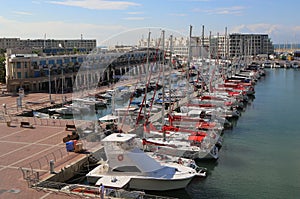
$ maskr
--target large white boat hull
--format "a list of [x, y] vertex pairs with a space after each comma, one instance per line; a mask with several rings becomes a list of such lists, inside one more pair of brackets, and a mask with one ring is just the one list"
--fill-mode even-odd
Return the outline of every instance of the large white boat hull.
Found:
[[179, 189], [185, 188], [190, 182], [193, 179], [191, 178], [187, 178], [175, 180], [171, 180], [155, 179], [145, 179], [133, 178], [129, 183], [129, 187], [130, 189], [156, 191], [163, 191]]

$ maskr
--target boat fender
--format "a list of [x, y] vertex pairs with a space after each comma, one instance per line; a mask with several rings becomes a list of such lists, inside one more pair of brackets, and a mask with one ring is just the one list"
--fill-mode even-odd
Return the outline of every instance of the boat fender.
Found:
[[163, 155], [159, 155], [157, 156], [158, 160], [164, 160], [164, 159]]
[[183, 165], [183, 161], [180, 157], [178, 160], [178, 164], [179, 164]]
[[119, 160], [117, 161], [123, 161], [124, 158], [122, 154], [118, 155], [117, 159]]
[[194, 151], [197, 151], [199, 149], [196, 147], [192, 147], [193, 152]]

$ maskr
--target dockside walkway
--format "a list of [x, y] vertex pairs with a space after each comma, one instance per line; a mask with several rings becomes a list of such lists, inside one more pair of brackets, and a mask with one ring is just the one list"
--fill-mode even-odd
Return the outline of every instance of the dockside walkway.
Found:
[[[102, 146], [97, 142], [90, 142], [82, 140], [85, 151], [81, 153], [67, 152], [65, 144], [62, 139], [72, 132], [66, 130], [66, 124], [75, 124], [74, 120], [44, 118], [24, 117], [16, 116], [22, 112], [33, 110], [51, 105], [49, 102], [48, 94], [42, 93], [34, 93], [26, 96], [24, 102], [30, 107], [16, 108], [16, 100], [17, 96], [4, 96], [0, 97], [0, 104], [6, 104], [6, 110], [0, 110], [0, 198], [7, 198], [11, 199], [28, 198], [33, 199], [38, 198], [42, 199], [53, 198], [57, 199], [64, 198], [99, 198], [99, 195], [88, 195], [81, 193], [74, 194], [74, 193], [60, 191], [56, 189], [45, 188], [35, 185], [50, 179], [47, 183], [52, 183], [51, 179], [57, 177], [63, 178], [73, 172], [92, 154], [97, 150], [101, 150]], [[80, 126], [84, 128], [91, 125], [91, 121], [76, 121], [76, 127]], [[55, 173], [50, 173], [50, 162], [54, 162], [54, 169]], [[30, 123], [30, 126], [21, 127], [21, 123]], [[152, 196], [146, 195], [142, 198], [157, 198], [157, 196]], [[65, 183], [57, 183], [53, 182], [53, 186], [60, 186]], [[57, 102], [62, 99], [61, 95], [57, 95]], [[71, 94], [67, 94], [67, 98], [71, 98]], [[40, 102], [38, 103], [26, 103], [28, 101], [33, 102]], [[105, 198], [115, 198], [110, 196], [105, 196]], [[158, 197], [161, 198], [168, 198], [166, 197]], [[34, 128], [27, 128], [32, 126]], [[41, 103], [43, 101], [46, 103]]]

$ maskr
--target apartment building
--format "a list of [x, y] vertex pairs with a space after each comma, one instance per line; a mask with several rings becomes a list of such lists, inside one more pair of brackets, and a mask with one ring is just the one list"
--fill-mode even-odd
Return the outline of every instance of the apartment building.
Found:
[[20, 38], [0, 38], [0, 49], [4, 49], [3, 50], [10, 48], [15, 48], [21, 46], [21, 42]]
[[268, 35], [269, 34], [245, 34], [235, 33], [229, 35], [229, 51], [230, 57], [250, 56], [254, 56], [262, 54], [273, 54], [274, 52], [274, 47], [271, 40]]
[[85, 52], [87, 53], [91, 51], [96, 48], [96, 40], [94, 39], [69, 39], [71, 40], [65, 39], [31, 39], [9, 38], [0, 38], [0, 49], [18, 48], [22, 49], [27, 48], [31, 48], [37, 50], [39, 50], [47, 55], [64, 54], [78, 52]]
[[[207, 54], [209, 53], [211, 58], [225, 58], [246, 56], [247, 55], [254, 56], [262, 54], [274, 54], [274, 47], [271, 40], [267, 34], [249, 34], [233, 33], [235, 34], [223, 35], [199, 36], [192, 36], [191, 41], [191, 55], [197, 57], [208, 57]], [[181, 37], [175, 38], [173, 40], [173, 53], [187, 58], [188, 54], [189, 38]], [[161, 48], [162, 44], [159, 45], [159, 39], [152, 39], [150, 45]], [[139, 41], [138, 46], [146, 47], [148, 42], [144, 39]], [[166, 41], [165, 46], [169, 46], [169, 41]], [[202, 52], [205, 51], [205, 53]]]
[[[59, 92], [63, 89], [70, 89], [74, 80], [77, 71], [86, 58], [86, 54], [59, 55], [51, 56], [41, 56], [33, 53], [29, 50], [30, 51], [19, 53], [13, 53], [9, 50], [6, 54], [6, 80], [7, 90], [14, 93], [21, 87], [25, 89], [25, 91], [32, 91], [34, 92], [47, 91], [49, 86], [49, 76], [51, 76], [51, 82], [53, 85], [52, 92]], [[60, 88], [62, 84], [64, 84], [64, 88]]]

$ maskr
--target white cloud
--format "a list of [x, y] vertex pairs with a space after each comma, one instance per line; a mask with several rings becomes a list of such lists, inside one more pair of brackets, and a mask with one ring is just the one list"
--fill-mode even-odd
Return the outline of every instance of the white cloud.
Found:
[[143, 20], [146, 18], [144, 17], [126, 17], [122, 19], [125, 19], [123, 20], [137, 21]]
[[132, 15], [136, 15], [143, 14], [143, 12], [127, 12], [127, 14]]
[[212, 0], [188, 0], [186, 1], [193, 2], [210, 2]]
[[249, 33], [261, 33], [272, 34], [276, 34], [276, 32], [279, 32], [283, 27], [280, 26], [282, 25], [274, 24], [258, 23], [260, 24], [250, 24], [246, 25], [242, 24], [243, 25], [236, 26], [231, 29], [231, 32]]
[[[96, 39], [98, 45], [133, 44], [137, 44], [139, 39], [147, 35], [150, 30], [152, 37], [156, 36], [160, 34], [162, 29], [161, 27], [142, 27], [133, 29], [125, 26], [119, 25], [101, 25], [89, 23], [76, 23], [78, 22], [71, 23], [60, 21], [50, 21], [32, 22], [28, 22], [13, 20], [8, 19], [0, 15], [0, 33], [1, 37], [11, 38], [32, 39], [43, 39], [46, 33], [47, 39], [80, 39], [82, 33], [84, 39]], [[173, 35], [176, 35], [176, 32], [172, 32]]]
[[170, 0], [168, 1], [181, 2], [210, 2], [213, 0]]
[[14, 14], [21, 15], [29, 15], [27, 16], [33, 15], [33, 14], [29, 12], [19, 11], [13, 11]]
[[23, 39], [38, 39], [43, 38], [46, 33], [48, 38], [59, 39], [80, 39], [81, 34], [83, 34], [83, 37], [87, 39], [97, 39], [98, 43], [114, 34], [127, 30], [128, 28], [124, 26], [120, 25], [102, 25], [83, 23], [70, 23], [59, 21], [54, 21], [32, 22], [28, 22], [12, 20], [6, 18], [0, 15], [0, 35], [3, 37], [15, 37]]
[[292, 28], [296, 31], [299, 31], [300, 33], [300, 26], [295, 26]]
[[204, 12], [209, 14], [226, 15], [240, 15], [242, 14], [244, 9], [246, 8], [242, 6], [234, 6], [232, 7], [215, 8], [213, 9], [202, 9], [196, 8], [192, 10], [195, 12]]
[[299, 42], [300, 34], [299, 35], [300, 30], [300, 26], [290, 26], [282, 24], [275, 24], [259, 23], [257, 24], [243, 24], [229, 28], [229, 32], [232, 33], [259, 33], [268, 34], [271, 39], [274, 43], [298, 42]]
[[183, 13], [172, 13], [170, 14], [171, 16], [184, 17], [188, 15], [184, 13]]
[[41, 4], [41, 2], [36, 0], [31, 1], [32, 4]]
[[69, 6], [81, 7], [82, 8], [97, 10], [122, 10], [126, 9], [131, 6], [140, 6], [140, 4], [134, 2], [124, 1], [119, 1], [99, 0], [63, 0], [61, 1], [49, 1], [49, 3], [62, 5]]
[[257, 24], [249, 25], [250, 30], [254, 31], [259, 30], [265, 30], [263, 31], [269, 34], [273, 34], [279, 31], [280, 27], [280, 25], [273, 24], [269, 24], [261, 23], [262, 24]]

